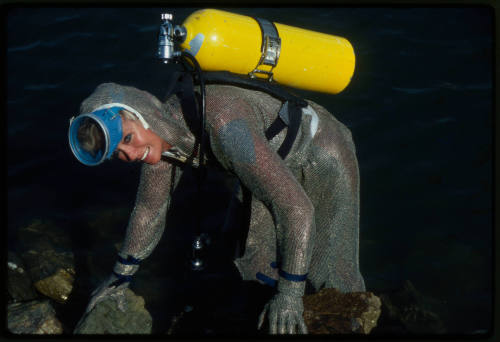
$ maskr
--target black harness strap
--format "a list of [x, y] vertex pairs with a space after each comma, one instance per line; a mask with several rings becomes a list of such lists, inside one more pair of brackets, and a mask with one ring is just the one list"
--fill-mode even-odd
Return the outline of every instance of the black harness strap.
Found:
[[193, 77], [188, 73], [181, 73], [177, 81], [177, 88], [175, 94], [178, 98], [187, 123], [188, 127], [195, 135], [198, 141], [200, 136], [200, 123], [199, 125], [201, 119], [200, 112], [197, 107], [197, 102], [196, 95], [194, 91], [194, 86]]
[[[297, 136], [300, 125], [302, 114], [302, 109], [297, 105], [292, 103], [288, 105], [288, 111], [289, 121], [288, 130], [285, 139], [280, 147], [277, 152], [283, 160], [285, 159], [291, 149], [294, 142]], [[276, 119], [275, 121], [279, 120], [279, 121], [283, 122], [282, 117], [278, 117], [282, 120]]]

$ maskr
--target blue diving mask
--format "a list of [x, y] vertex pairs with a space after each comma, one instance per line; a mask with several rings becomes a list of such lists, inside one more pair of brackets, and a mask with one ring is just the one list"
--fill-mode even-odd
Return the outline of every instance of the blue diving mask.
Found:
[[[98, 109], [90, 113], [82, 114], [73, 118], [70, 122], [69, 133], [69, 143], [72, 151], [76, 158], [82, 163], [88, 166], [95, 166], [110, 158], [122, 139], [122, 120], [119, 112], [125, 108], [115, 106], [110, 108]], [[100, 142], [91, 148], [83, 143], [78, 139], [78, 131], [82, 125], [93, 124], [97, 129], [94, 128], [94, 139]]]

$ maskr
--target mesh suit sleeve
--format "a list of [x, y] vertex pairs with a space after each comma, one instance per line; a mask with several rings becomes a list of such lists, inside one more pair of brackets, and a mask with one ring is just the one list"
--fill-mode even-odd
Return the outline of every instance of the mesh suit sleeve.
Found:
[[149, 256], [157, 245], [161, 237], [165, 227], [166, 215], [170, 200], [170, 193], [172, 182], [172, 173], [173, 167], [170, 163], [164, 162], [160, 162], [154, 165], [142, 164], [140, 179], [135, 205], [131, 214], [128, 225], [124, 242], [120, 254], [123, 258], [129, 255], [141, 260]]
[[[225, 164], [253, 194], [258, 199], [264, 203], [271, 213], [276, 227], [277, 257], [277, 263], [281, 271], [294, 275], [305, 275], [308, 271], [312, 250], [313, 237], [315, 230], [313, 205], [302, 187], [277, 153], [273, 151], [265, 137], [252, 108], [245, 101], [235, 101], [234, 97], [229, 98], [225, 101], [221, 96], [217, 96], [217, 101], [207, 101], [207, 111], [213, 112], [213, 117], [209, 122], [214, 142], [225, 160]], [[297, 295], [304, 290], [304, 282], [290, 282], [294, 284], [287, 284], [287, 291], [292, 290], [288, 285], [297, 290]], [[281, 277], [278, 283], [278, 291], [280, 285], [289, 282]]]
[[114, 298], [117, 302], [118, 308], [125, 313], [127, 306], [124, 290], [129, 284], [133, 275], [139, 268], [139, 261], [149, 256], [159, 241], [164, 230], [166, 214], [170, 200], [170, 188], [173, 181], [173, 167], [170, 163], [161, 162], [154, 165], [142, 164], [140, 182], [135, 205], [131, 215], [127, 229], [124, 243], [119, 254], [119, 259], [115, 264], [112, 274], [97, 288], [92, 293], [91, 298], [85, 313], [92, 311], [96, 304], [109, 297]]

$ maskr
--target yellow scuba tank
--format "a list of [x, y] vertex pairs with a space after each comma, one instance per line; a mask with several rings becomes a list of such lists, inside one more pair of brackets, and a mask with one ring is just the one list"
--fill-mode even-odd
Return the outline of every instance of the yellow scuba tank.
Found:
[[228, 71], [239, 74], [247, 74], [253, 77], [272, 79], [281, 84], [300, 89], [335, 94], [341, 92], [349, 83], [354, 71], [355, 57], [352, 45], [344, 38], [285, 25], [260, 19], [213, 9], [204, 9], [192, 13], [183, 23], [185, 39], [181, 46], [182, 50], [188, 50], [195, 57], [204, 71]]

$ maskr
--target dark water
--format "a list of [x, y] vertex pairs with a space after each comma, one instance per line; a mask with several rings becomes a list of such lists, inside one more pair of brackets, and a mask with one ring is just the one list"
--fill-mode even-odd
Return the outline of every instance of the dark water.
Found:
[[[300, 94], [323, 105], [352, 130], [357, 149], [361, 174], [361, 268], [368, 290], [381, 291], [399, 288], [405, 280], [410, 280], [422, 293], [443, 303], [450, 310], [446, 323], [448, 332], [464, 334], [490, 330], [492, 321], [492, 170], [493, 94], [492, 90], [493, 60], [493, 12], [488, 8], [406, 8], [302, 8], [298, 9], [258, 8], [232, 8], [234, 12], [266, 18], [273, 21], [346, 37], [354, 45], [357, 61], [354, 77], [346, 90], [336, 96], [304, 92]], [[53, 219], [68, 223], [68, 229], [79, 229], [79, 222], [88, 220], [105, 208], [121, 208], [126, 211], [132, 208], [138, 181], [138, 166], [113, 162], [94, 168], [83, 167], [72, 156], [67, 143], [68, 119], [77, 112], [80, 103], [98, 84], [108, 81], [133, 85], [146, 89], [161, 89], [164, 70], [154, 60], [159, 13], [170, 10], [178, 24], [195, 9], [13, 8], [7, 14], [7, 71], [8, 225], [9, 249], [17, 250], [16, 230], [34, 218]], [[158, 283], [149, 279], [137, 283], [137, 289], [158, 288]], [[76, 244], [81, 250], [99, 248], [83, 239]], [[113, 233], [120, 238], [127, 220], [121, 220]], [[166, 279], [160, 272], [153, 276]]]

